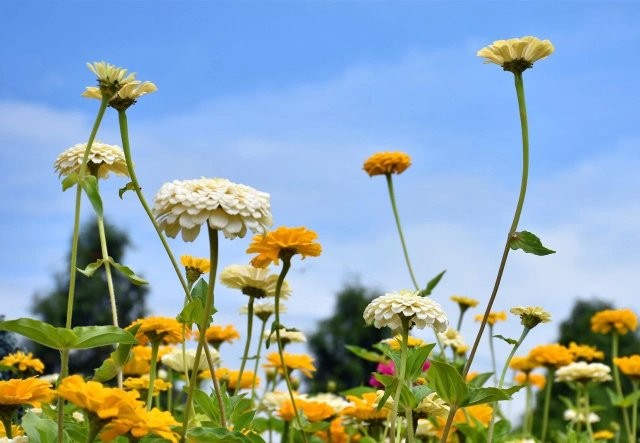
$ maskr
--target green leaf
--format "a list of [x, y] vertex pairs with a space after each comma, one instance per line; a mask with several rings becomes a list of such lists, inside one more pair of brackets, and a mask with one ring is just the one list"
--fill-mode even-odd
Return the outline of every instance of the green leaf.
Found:
[[21, 318], [14, 320], [9, 320], [0, 322], [0, 330], [12, 332], [19, 334], [37, 343], [57, 350], [68, 349], [70, 345], [75, 339], [75, 335], [71, 330], [55, 327], [47, 323], [37, 320], [29, 318]]
[[218, 423], [220, 419], [220, 411], [218, 406], [211, 397], [201, 390], [195, 390], [193, 395], [193, 399], [194, 403], [201, 413], [203, 413], [213, 421]]
[[378, 363], [386, 361], [386, 357], [382, 355], [357, 346], [351, 345], [345, 345], [345, 348], [357, 356], [365, 360], [372, 362], [376, 362]]
[[121, 273], [130, 280], [133, 284], [138, 285], [145, 285], [149, 282], [135, 274], [135, 272], [128, 267], [119, 263], [115, 262], [113, 258], [109, 256], [108, 261]]
[[640, 399], [640, 390], [636, 390], [636, 391], [624, 397], [616, 406], [620, 406], [624, 408], [626, 408], [633, 405], [634, 403]]
[[525, 252], [540, 256], [548, 255], [556, 252], [543, 246], [539, 238], [531, 232], [525, 231], [520, 232], [515, 232], [510, 240], [510, 248], [514, 250], [521, 249]]
[[226, 443], [255, 443], [255, 441], [238, 431], [231, 431], [225, 428], [211, 428], [197, 427], [189, 430], [188, 433], [188, 441], [192, 443], [207, 443], [211, 442]]
[[454, 405], [459, 406], [464, 404], [469, 395], [469, 390], [460, 373], [452, 366], [443, 362], [432, 360], [430, 369], [428, 373], [431, 387], [436, 391], [438, 395], [450, 405]]
[[94, 262], [89, 264], [83, 269], [77, 268], [78, 271], [87, 277], [92, 277], [95, 272], [103, 265], [103, 259], [99, 259]]
[[482, 386], [493, 374], [493, 372], [486, 372], [488, 373], [483, 373], [479, 374], [472, 379], [472, 380], [468, 382], [468, 386], [471, 387], [482, 387]]
[[72, 349], [86, 349], [121, 343], [134, 345], [138, 343], [135, 337], [129, 332], [115, 326], [81, 326], [72, 329], [75, 339], [71, 345]]
[[469, 397], [463, 406], [471, 406], [505, 400], [510, 400], [512, 394], [522, 389], [523, 385], [517, 385], [512, 387], [504, 389], [494, 388], [496, 387], [478, 388], [473, 388], [469, 389]]
[[115, 378], [118, 372], [119, 367], [116, 363], [112, 358], [108, 358], [103, 361], [100, 367], [94, 369], [94, 375], [91, 380], [102, 383]]
[[96, 177], [91, 175], [87, 175], [80, 183], [80, 185], [87, 195], [98, 217], [103, 217], [103, 209], [102, 200], [99, 193], [98, 186], [98, 181]]
[[513, 345], [517, 344], [518, 341], [514, 339], [506, 337], [502, 335], [493, 335], [494, 338], [496, 338], [500, 339], [513, 346]]
[[345, 397], [348, 395], [356, 396], [362, 398], [363, 394], [367, 393], [376, 392], [377, 390], [378, 389], [372, 387], [366, 386], [359, 386], [343, 391], [341, 391], [340, 394]]
[[200, 299], [193, 299], [186, 304], [182, 311], [178, 314], [177, 319], [179, 322], [184, 323], [188, 325], [197, 324], [201, 324], [202, 320], [204, 316], [204, 307]]
[[63, 179], [62, 184], [62, 188], [63, 192], [78, 183], [79, 179], [79, 175], [76, 173], [72, 173]]
[[[29, 411], [23, 416], [21, 425], [29, 437], [29, 443], [55, 443], [57, 440], [57, 425], [55, 421], [50, 419], [42, 418], [30, 411]], [[67, 435], [65, 440], [68, 441]]]
[[426, 346], [420, 347], [415, 347], [410, 349], [408, 353], [407, 360], [407, 378], [412, 381], [418, 378], [423, 372], [422, 368], [424, 364], [432, 350], [435, 344], [431, 344]]
[[425, 289], [421, 290], [419, 293], [420, 296], [429, 296], [438, 284], [446, 272], [446, 270], [444, 270], [428, 282]]
[[118, 194], [120, 198], [121, 199], [122, 199], [125, 192], [128, 191], [135, 191], [136, 188], [132, 182], [128, 182], [125, 186], [119, 189]]

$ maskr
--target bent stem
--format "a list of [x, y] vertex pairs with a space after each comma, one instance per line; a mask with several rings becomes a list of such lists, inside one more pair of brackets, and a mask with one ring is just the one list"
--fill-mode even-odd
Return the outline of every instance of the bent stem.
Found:
[[389, 195], [398, 231], [403, 251], [404, 256], [410, 276], [416, 291], [420, 289], [414, 274], [409, 257], [408, 252], [403, 233], [397, 208], [394, 191], [392, 178], [391, 173], [385, 174], [388, 188]]
[[249, 296], [248, 310], [247, 333], [243, 355], [234, 392], [234, 395], [237, 395], [241, 385], [242, 375], [244, 371], [248, 357], [250, 347], [250, 343], [252, 334], [253, 320], [253, 309], [255, 297], [253, 296]]
[[[467, 375], [475, 356], [495, 300], [498, 292], [510, 249], [510, 245], [517, 228], [525, 199], [528, 179], [529, 159], [529, 150], [528, 127], [524, 87], [522, 73], [514, 73], [516, 90], [518, 102], [521, 126], [522, 144], [522, 171], [520, 192], [513, 219], [508, 233], [493, 289], [477, 334], [468, 359], [462, 373], [463, 379]], [[446, 442], [449, 430], [449, 428], [445, 428], [441, 441]], [[450, 409], [449, 416], [453, 413]]]
[[[400, 366], [398, 376], [398, 384], [393, 397], [393, 401], [390, 426], [390, 431], [391, 443], [395, 443], [395, 427], [396, 425], [399, 402], [403, 385], [404, 387], [407, 360], [408, 346], [409, 323], [409, 319], [402, 315], [401, 316], [402, 326], [401, 324], [402, 332]], [[408, 436], [408, 441], [413, 443], [413, 436], [409, 431]], [[410, 416], [406, 418], [409, 420]]]
[[545, 441], [548, 425], [549, 411], [550, 405], [551, 393], [555, 372], [555, 368], [551, 367], [548, 370], [547, 380], [545, 388], [545, 392], [543, 414], [543, 418], [541, 436], [541, 441]]

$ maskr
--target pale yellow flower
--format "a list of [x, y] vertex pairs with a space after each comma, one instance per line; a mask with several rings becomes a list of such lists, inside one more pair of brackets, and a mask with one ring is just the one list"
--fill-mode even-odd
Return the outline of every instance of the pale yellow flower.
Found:
[[408, 320], [409, 326], [414, 325], [419, 329], [423, 329], [428, 326], [432, 327], [438, 332], [444, 331], [448, 325], [448, 320], [444, 311], [438, 303], [427, 297], [423, 297], [419, 296], [417, 291], [404, 290], [402, 291], [388, 293], [373, 300], [365, 309], [363, 317], [367, 324], [373, 324], [377, 328], [388, 327], [392, 329], [396, 329], [401, 327], [403, 318]]
[[[295, 343], [303, 343], [307, 341], [305, 334], [301, 331], [293, 329], [280, 328], [280, 336], [282, 344]], [[276, 331], [272, 332], [268, 331], [264, 333], [263, 338], [270, 341], [273, 344], [276, 340]]]
[[475, 299], [468, 297], [464, 296], [454, 295], [450, 297], [451, 298], [449, 299], [456, 303], [460, 306], [460, 308], [465, 310], [471, 307], [475, 307], [478, 305], [479, 301]]
[[[265, 268], [259, 268], [249, 265], [230, 265], [223, 269], [220, 276], [221, 283], [230, 288], [239, 289], [246, 295], [258, 298], [269, 297], [274, 297], [276, 293], [276, 285], [278, 278], [278, 274], [272, 274]], [[291, 289], [287, 281], [283, 281], [280, 293], [281, 299], [286, 299], [291, 292]]]
[[[129, 175], [125, 158], [122, 149], [118, 146], [114, 145], [110, 145], [95, 141], [92, 145], [89, 154], [87, 162], [88, 172], [100, 179], [106, 179], [110, 173], [126, 177], [130, 176]], [[79, 173], [80, 169], [87, 146], [85, 142], [73, 146], [61, 153], [56, 159], [54, 163], [54, 167], [59, 176], [67, 176], [73, 173]]]
[[442, 400], [434, 391], [423, 398], [415, 409], [420, 416], [423, 417], [427, 416], [432, 417], [439, 417], [446, 416], [449, 412], [449, 407], [444, 400]]
[[526, 37], [494, 41], [492, 44], [478, 51], [477, 56], [486, 58], [485, 63], [493, 63], [502, 66], [504, 70], [520, 74], [525, 70], [532, 67], [535, 62], [547, 57], [554, 52], [554, 45], [548, 40], [543, 41], [533, 36], [524, 36]]
[[135, 73], [131, 73], [127, 75], [127, 69], [116, 66], [103, 61], [101, 62], [87, 63], [87, 66], [97, 77], [100, 87], [111, 92], [115, 92], [125, 85], [134, 81], [135, 81]]
[[597, 382], [603, 382], [612, 380], [610, 367], [601, 363], [589, 363], [581, 361], [577, 362], [571, 363], [558, 369], [555, 374], [556, 381], [561, 382], [580, 382], [584, 383], [592, 381]]
[[551, 321], [551, 314], [546, 311], [542, 308], [537, 306], [532, 306], [524, 307], [520, 306], [509, 309], [511, 313], [520, 317], [522, 325], [530, 329], [536, 326], [540, 323], [546, 323]]
[[460, 348], [467, 348], [467, 344], [465, 343], [464, 338], [455, 328], [449, 326], [444, 332], [438, 333], [438, 337], [443, 346], [447, 346], [451, 347], [456, 350]]

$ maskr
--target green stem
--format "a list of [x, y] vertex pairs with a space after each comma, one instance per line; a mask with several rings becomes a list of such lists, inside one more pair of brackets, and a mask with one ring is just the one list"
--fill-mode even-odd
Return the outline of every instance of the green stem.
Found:
[[[632, 407], [632, 441], [636, 442], [637, 429], [638, 407], [638, 395], [634, 395], [634, 401]], [[633, 392], [637, 394], [638, 388], [638, 381], [632, 379]]]
[[171, 250], [164, 235], [160, 229], [146, 200], [143, 194], [136, 175], [131, 156], [128, 134], [128, 125], [126, 113], [123, 109], [118, 112], [121, 137], [123, 146], [123, 150], [130, 178], [136, 194], [149, 219], [153, 225], [168, 256], [171, 262], [175, 272], [189, 301], [191, 298], [187, 283]]
[[234, 395], [237, 395], [241, 385], [242, 376], [247, 360], [250, 347], [250, 343], [252, 335], [253, 319], [253, 309], [255, 297], [249, 296], [248, 310], [247, 333], [243, 355], [234, 392]]
[[264, 341], [263, 337], [265, 332], [266, 326], [266, 320], [263, 320], [261, 326], [256, 357], [254, 365], [254, 371], [252, 383], [252, 396], [251, 394], [252, 406], [255, 399], [256, 391], [256, 381], [261, 354], [262, 346]]
[[[189, 416], [192, 405], [194, 390], [197, 385], [198, 367], [203, 348], [207, 351], [209, 347], [205, 346], [206, 338], [206, 332], [214, 304], [214, 288], [218, 263], [218, 231], [207, 225], [209, 237], [210, 255], [210, 263], [209, 282], [204, 309], [204, 313], [201, 325], [198, 326], [200, 332], [194, 360], [194, 367], [192, 371], [190, 385], [189, 385], [184, 415], [181, 441], [185, 440], [188, 424]], [[214, 388], [220, 412], [220, 426], [226, 428], [226, 421], [223, 400], [221, 396], [220, 388], [215, 386], [216, 379], [215, 374], [215, 370], [211, 370], [214, 383]]]
[[173, 370], [170, 368], [168, 368], [168, 379], [171, 384], [171, 386], [167, 391], [167, 411], [169, 411], [173, 416], [173, 387], [174, 383]]
[[[57, 428], [58, 432], [57, 437], [57, 443], [63, 443], [64, 418], [64, 399], [62, 396], [58, 396], [56, 405], [57, 411]], [[57, 384], [56, 387], [58, 387], [63, 379], [68, 373], [69, 351], [68, 349], [64, 349], [60, 351], [61, 359], [61, 368], [60, 375], [57, 380]]]
[[154, 340], [152, 343], [152, 347], [150, 365], [150, 369], [149, 384], [146, 403], [146, 407], [147, 411], [151, 411], [154, 389], [155, 381], [156, 377], [157, 359], [160, 343], [160, 340]]
[[[399, 404], [402, 388], [405, 384], [405, 378], [407, 358], [408, 348], [409, 320], [405, 317], [401, 315], [402, 324], [401, 326], [402, 330], [401, 332], [402, 336], [401, 347], [400, 366], [398, 376], [398, 383], [393, 398], [392, 412], [390, 418], [390, 431], [391, 443], [395, 443], [395, 429], [397, 418]], [[413, 441], [413, 436], [409, 436], [410, 442]]]
[[589, 394], [588, 390], [586, 386], [583, 386], [579, 389], [583, 390], [584, 413], [587, 431], [589, 435], [589, 441], [594, 441], [593, 434], [593, 429], [589, 418], [590, 410], [590, 403]]
[[544, 442], [546, 437], [548, 425], [549, 412], [551, 396], [551, 392], [555, 373], [555, 368], [549, 368], [548, 370], [547, 381], [545, 387], [545, 392], [543, 412], [543, 418], [541, 434], [541, 441]]
[[497, 373], [497, 367], [495, 353], [494, 344], [493, 329], [493, 325], [489, 324], [489, 347], [492, 365], [492, 369], [493, 373], [492, 376], [494, 383], [494, 385], [497, 385], [498, 380]]
[[[620, 406], [622, 412], [625, 429], [628, 441], [631, 443], [635, 443], [635, 440], [632, 440], [632, 431], [629, 418], [627, 409], [623, 406]], [[623, 394], [621, 384], [619, 370], [616, 364], [612, 364], [613, 370], [613, 375], [615, 387], [618, 398], [623, 398]], [[619, 334], [613, 329], [612, 344], [612, 361], [613, 363], [618, 356], [619, 350]]]
[[0, 420], [4, 426], [5, 432], [7, 439], [11, 440], [13, 437], [11, 414], [3, 413], [4, 414], [0, 415]]
[[[530, 382], [527, 382], [525, 389], [526, 391], [525, 404], [526, 410], [525, 408], [524, 429], [524, 437], [531, 437], [532, 417], [532, 387]], [[527, 372], [527, 376], [529, 375]]]
[[390, 199], [399, 235], [403, 251], [404, 256], [410, 276], [416, 291], [420, 290], [420, 287], [415, 277], [411, 264], [400, 221], [399, 214], [396, 203], [391, 173], [386, 173], [386, 177]]
[[[510, 249], [510, 245], [517, 228], [525, 199], [528, 179], [529, 159], [529, 151], [528, 128], [526, 106], [522, 73], [514, 73], [521, 125], [522, 143], [523, 156], [522, 157], [522, 173], [519, 197], [513, 219], [508, 233], [493, 289], [477, 334], [461, 376], [466, 377], [474, 359], [491, 311], [498, 292]], [[449, 429], [446, 428], [443, 435], [442, 442], [446, 442], [448, 435]], [[449, 416], [453, 413], [451, 408]]]
[[460, 307], [460, 312], [457, 324], [457, 326], [456, 330], [459, 332], [460, 332], [463, 319], [464, 315], [466, 312], [468, 308], [464, 308]]

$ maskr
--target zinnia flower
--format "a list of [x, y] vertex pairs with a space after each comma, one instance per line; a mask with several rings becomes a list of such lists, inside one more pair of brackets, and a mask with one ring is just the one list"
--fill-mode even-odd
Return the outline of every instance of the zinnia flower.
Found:
[[[230, 265], [223, 269], [220, 276], [221, 283], [230, 288], [241, 290], [243, 294], [257, 298], [274, 297], [276, 292], [276, 285], [278, 278], [278, 274], [272, 274], [266, 269], [259, 268], [249, 265]], [[287, 281], [283, 281], [280, 294], [281, 298], [286, 299], [291, 292], [291, 290]]]
[[600, 421], [600, 417], [596, 414], [594, 412], [590, 412], [586, 418], [583, 412], [577, 412], [573, 409], [568, 409], [564, 411], [563, 416], [564, 419], [575, 423], [577, 422], [586, 423], [588, 418], [589, 423], [595, 423]]
[[[228, 391], [233, 392], [238, 384], [239, 370], [233, 370], [226, 368], [218, 368], [215, 370], [216, 378], [219, 380], [220, 384], [225, 383]], [[253, 387], [254, 372], [246, 370], [242, 372], [242, 377], [239, 382], [239, 389], [249, 389]], [[203, 379], [211, 379], [211, 372], [208, 370], [200, 372], [199, 377]], [[256, 376], [255, 378], [257, 387], [260, 383], [260, 378]]]
[[181, 258], [181, 262], [185, 269], [187, 280], [192, 283], [196, 282], [201, 275], [210, 272], [210, 260], [205, 258], [199, 258], [193, 257], [189, 255], [182, 255]]
[[143, 437], [150, 435], [156, 435], [173, 443], [177, 443], [179, 439], [177, 434], [171, 430], [171, 427], [179, 425], [170, 412], [161, 410], [154, 408], [148, 411], [143, 407], [138, 407], [129, 414], [120, 416], [108, 423], [100, 434], [100, 438], [105, 441], [111, 441], [121, 435], [127, 435], [132, 437], [130, 441], [138, 441]]
[[[313, 358], [306, 354], [293, 354], [286, 352], [283, 353], [284, 359], [284, 365], [287, 369], [290, 372], [297, 369], [301, 371], [306, 377], [310, 378], [314, 377], [312, 373], [317, 370], [313, 364]], [[267, 363], [262, 366], [265, 368], [274, 368], [281, 374], [283, 374], [283, 365], [278, 352], [273, 352], [267, 355]]]
[[631, 331], [635, 331], [638, 326], [638, 319], [635, 313], [629, 309], [621, 309], [617, 310], [604, 310], [597, 313], [591, 318], [591, 330], [596, 333], [606, 334], [614, 330], [619, 334], [624, 335]]
[[39, 373], [43, 373], [44, 369], [44, 365], [40, 359], [34, 357], [32, 353], [25, 354], [22, 350], [17, 352], [8, 354], [0, 360], [0, 365], [5, 366], [13, 367], [22, 372], [31, 371]]
[[525, 372], [518, 372], [515, 377], [515, 382], [518, 384], [529, 384], [536, 387], [540, 389], [544, 389], [546, 382], [546, 377], [541, 374], [536, 374]]
[[[312, 423], [326, 420], [336, 414], [335, 410], [327, 404], [323, 402], [312, 401], [300, 398], [297, 398], [295, 402], [297, 410], [304, 413], [305, 417]], [[292, 421], [295, 417], [295, 412], [291, 400], [287, 399], [282, 404], [278, 412], [281, 418], [286, 421]]]
[[[174, 349], [174, 350], [166, 354], [161, 358], [161, 363], [177, 372], [183, 373], [187, 370], [194, 370], [196, 350], [190, 349], [185, 350], [184, 359], [183, 356], [182, 349]], [[208, 364], [207, 359], [202, 356], [199, 361], [199, 366], [195, 369], [198, 371], [202, 371], [208, 368]], [[210, 354], [214, 364], [220, 360], [219, 353], [216, 349], [210, 349]]]
[[631, 356], [623, 357], [618, 357], [613, 359], [614, 364], [619, 368], [621, 372], [633, 379], [638, 380], [640, 379], [640, 355], [636, 354]]
[[540, 323], [546, 323], [551, 321], [551, 315], [541, 307], [533, 306], [525, 307], [519, 306], [521, 307], [515, 307], [510, 309], [510, 312], [515, 315], [519, 316], [521, 320], [521, 324], [530, 329], [536, 326]]
[[346, 398], [353, 405], [347, 407], [342, 410], [343, 415], [367, 422], [386, 419], [389, 414], [389, 409], [385, 408], [377, 409], [377, 393], [373, 392], [365, 392], [360, 397], [352, 395], [347, 395]]
[[449, 327], [444, 332], [438, 333], [438, 337], [443, 346], [448, 346], [454, 348], [452, 349], [466, 348], [467, 346], [462, 335], [455, 328]]
[[479, 302], [478, 300], [464, 296], [454, 295], [449, 298], [451, 300], [459, 305], [460, 309], [465, 310], [471, 307], [472, 308], [477, 306]]
[[175, 181], [163, 185], [155, 196], [154, 212], [160, 227], [170, 237], [175, 238], [181, 230], [183, 241], [193, 241], [198, 236], [202, 224], [207, 222], [210, 228], [222, 231], [225, 237], [231, 239], [244, 237], [248, 229], [255, 233], [263, 233], [272, 223], [269, 194], [241, 184], [236, 184], [222, 178], [202, 178], [193, 180]]
[[519, 74], [525, 70], [532, 67], [536, 61], [546, 58], [554, 52], [554, 45], [548, 40], [542, 41], [536, 37], [530, 36], [525, 37], [494, 41], [492, 44], [478, 51], [477, 56], [486, 58], [485, 63], [493, 63], [502, 66], [504, 70]]
[[[158, 90], [157, 86], [154, 83], [147, 81], [142, 82], [137, 80], [134, 80], [122, 86], [111, 98], [108, 104], [118, 110], [127, 108], [136, 102], [141, 96], [154, 92]], [[86, 87], [84, 92], [80, 95], [87, 98], [102, 99], [102, 90], [98, 87]]]
[[509, 368], [526, 373], [530, 372], [534, 369], [541, 366], [532, 359], [527, 356], [514, 356], [509, 363]]
[[[185, 338], [183, 332], [184, 324], [179, 322], [174, 318], [166, 317], [146, 317], [135, 321], [125, 329], [128, 330], [132, 328], [136, 325], [140, 325], [135, 336], [140, 345], [146, 345], [149, 341], [154, 342], [159, 340], [166, 344], [173, 344], [182, 343]], [[187, 324], [186, 329], [187, 337], [192, 332]]]
[[[149, 375], [145, 374], [140, 377], [129, 377], [125, 379], [123, 385], [125, 389], [130, 390], [140, 391], [144, 391], [148, 390], [149, 386]], [[172, 386], [172, 384], [160, 378], [154, 379], [153, 396], [157, 396], [162, 392], [169, 390]]]
[[402, 152], [380, 152], [374, 154], [367, 159], [362, 168], [367, 172], [369, 176], [393, 174], [391, 173], [400, 174], [406, 170], [411, 164], [411, 160], [410, 156]]
[[[488, 317], [487, 324], [491, 325], [492, 326], [499, 321], [506, 321], [507, 319], [507, 315], [505, 311], [492, 311], [494, 312], [490, 312]], [[477, 322], [482, 322], [483, 318], [484, 318], [484, 314], [478, 314], [474, 317]]]
[[593, 438], [595, 441], [610, 440], [614, 439], [616, 435], [612, 432], [608, 430], [601, 430], [593, 433]]
[[[395, 337], [383, 340], [383, 343], [387, 344], [392, 350], [401, 350], [402, 336], [398, 334]], [[407, 345], [409, 348], [426, 346], [426, 343], [422, 339], [412, 336], [408, 336], [408, 341]]]
[[101, 62], [94, 62], [93, 64], [87, 63], [87, 67], [97, 76], [100, 89], [104, 90], [111, 94], [116, 92], [125, 85], [134, 81], [135, 81], [135, 73], [126, 74], [128, 70], [103, 61]]
[[321, 245], [315, 242], [318, 234], [303, 227], [290, 228], [286, 227], [280, 227], [263, 235], [255, 235], [246, 253], [257, 253], [259, 254], [250, 261], [252, 265], [259, 268], [263, 268], [267, 266], [271, 263], [278, 265], [280, 259], [289, 260], [293, 255], [300, 254], [304, 260], [307, 256], [319, 256], [322, 250]]
[[[139, 375], [148, 374], [150, 370], [150, 364], [152, 349], [150, 346], [145, 346], [137, 345], [132, 347], [129, 359], [122, 369], [124, 375]], [[161, 357], [173, 349], [169, 346], [160, 346], [158, 350], [158, 361], [160, 361]]]
[[573, 362], [574, 357], [573, 356], [569, 349], [562, 345], [558, 344], [549, 344], [547, 345], [540, 345], [533, 348], [531, 350], [528, 357], [539, 365], [551, 368], [556, 368], [567, 365]]
[[399, 292], [392, 292], [376, 298], [366, 307], [363, 316], [367, 325], [373, 323], [376, 328], [381, 328], [386, 326], [392, 329], [396, 329], [401, 327], [403, 318], [409, 321], [409, 327], [414, 324], [418, 329], [423, 329], [428, 326], [432, 327], [438, 332], [444, 331], [448, 325], [448, 321], [446, 315], [438, 303], [429, 298], [419, 296], [417, 291], [404, 290]]
[[582, 359], [586, 361], [599, 360], [604, 360], [604, 352], [597, 350], [596, 346], [583, 345], [579, 345], [574, 342], [569, 342], [569, 350], [574, 356], [577, 361]]
[[577, 382], [586, 383], [591, 381], [596, 382], [603, 382], [612, 380], [610, 367], [601, 363], [589, 363], [581, 361], [582, 362], [574, 362], [560, 368], [556, 371], [555, 378], [557, 382]]
[[421, 417], [440, 417], [448, 415], [450, 408], [434, 391], [423, 398], [415, 409]]
[[231, 324], [227, 325], [212, 325], [208, 327], [205, 333], [206, 341], [217, 349], [224, 341], [230, 343], [240, 338], [240, 335], [236, 328]]
[[5, 408], [12, 409], [21, 405], [30, 405], [36, 407], [40, 407], [43, 402], [45, 403], [51, 401], [54, 396], [54, 392], [51, 388], [51, 385], [47, 382], [34, 377], [23, 379], [12, 379], [4, 381], [0, 381], [0, 408]]
[[[303, 343], [307, 341], [305, 334], [303, 332], [296, 329], [292, 329], [280, 328], [280, 338], [283, 346], [290, 343]], [[264, 333], [263, 338], [271, 342], [275, 342], [276, 338], [276, 331], [272, 332], [268, 331]]]
[[[90, 173], [100, 179], [104, 179], [108, 177], [110, 172], [127, 178], [129, 175], [125, 158], [122, 149], [115, 145], [110, 145], [102, 143], [96, 141], [92, 143], [87, 162], [87, 168]], [[54, 163], [54, 167], [59, 176], [67, 176], [73, 173], [79, 173], [86, 149], [87, 143], [81, 143], [73, 146], [61, 153], [56, 159]]]
[[[259, 318], [260, 320], [265, 321], [273, 314], [275, 313], [275, 303], [271, 302], [260, 302], [254, 303], [253, 310], [253, 315]], [[248, 306], [246, 305], [239, 309], [240, 314], [248, 314]], [[282, 313], [286, 312], [286, 306], [281, 303], [279, 305], [279, 312]]]

